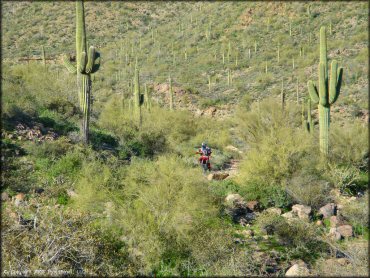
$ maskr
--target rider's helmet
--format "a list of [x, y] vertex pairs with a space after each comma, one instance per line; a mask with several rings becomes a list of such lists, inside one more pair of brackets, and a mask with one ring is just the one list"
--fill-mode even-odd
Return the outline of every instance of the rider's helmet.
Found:
[[202, 147], [202, 148], [206, 147], [206, 143], [204, 142], [203, 141], [201, 145]]

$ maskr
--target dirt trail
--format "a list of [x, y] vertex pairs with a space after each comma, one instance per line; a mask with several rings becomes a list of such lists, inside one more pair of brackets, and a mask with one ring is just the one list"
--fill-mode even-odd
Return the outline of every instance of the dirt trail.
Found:
[[240, 163], [240, 160], [236, 159], [232, 159], [230, 160], [224, 164], [221, 170], [213, 170], [212, 169], [211, 174], [215, 174], [228, 173], [230, 177], [232, 177], [236, 175], [238, 170], [238, 167]]

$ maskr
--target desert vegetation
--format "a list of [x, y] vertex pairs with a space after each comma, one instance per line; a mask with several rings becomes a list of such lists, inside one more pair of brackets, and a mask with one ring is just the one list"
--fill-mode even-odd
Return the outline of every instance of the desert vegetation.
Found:
[[[368, 166], [369, 160], [367, 95], [368, 49], [367, 2], [216, 2], [20, 2], [5, 2], [2, 23], [2, 173], [1, 196], [2, 276], [11, 276], [261, 276], [368, 276]], [[197, 152], [203, 141], [212, 148], [211, 171], [207, 174], [199, 165]]]

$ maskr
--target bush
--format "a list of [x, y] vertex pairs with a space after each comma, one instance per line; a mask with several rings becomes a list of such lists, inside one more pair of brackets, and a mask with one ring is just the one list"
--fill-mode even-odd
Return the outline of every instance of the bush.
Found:
[[[15, 223], [13, 219], [9, 217], [12, 208], [2, 212], [2, 260], [3, 266], [2, 275], [19, 276], [21, 272], [27, 276], [51, 276], [70, 275], [74, 276], [82, 274], [95, 276], [128, 275], [127, 269], [126, 250], [123, 245], [114, 234], [106, 236], [101, 228], [92, 226], [94, 219], [89, 213], [81, 213], [71, 210], [52, 210], [47, 206], [39, 206], [36, 212], [29, 207], [24, 208], [23, 216], [28, 224], [22, 225]], [[30, 217], [26, 218], [27, 213]]]
[[311, 207], [316, 210], [331, 201], [329, 193], [331, 188], [330, 184], [326, 181], [321, 178], [320, 177], [319, 173], [315, 172], [312, 173], [304, 171], [305, 169], [296, 173], [291, 179], [287, 181], [286, 188], [288, 193], [296, 203], [303, 204]]
[[368, 135], [368, 131], [367, 126], [362, 123], [358, 120], [354, 120], [350, 122], [346, 122], [342, 125], [335, 124], [331, 125], [330, 133], [331, 151], [332, 160], [339, 164], [343, 164], [352, 165], [359, 168], [363, 169], [367, 169], [368, 160], [367, 159], [369, 155]]
[[257, 217], [256, 224], [258, 228], [264, 230], [269, 234], [275, 235], [280, 243], [288, 248], [285, 255], [289, 259], [303, 259], [304, 261], [309, 263], [320, 257], [322, 254], [328, 251], [328, 245], [322, 240], [318, 231], [314, 224], [297, 219], [288, 220], [281, 216], [277, 216], [276, 214], [264, 211]]
[[328, 164], [329, 168], [327, 174], [329, 178], [332, 182], [335, 188], [339, 189], [341, 193], [352, 195], [358, 194], [356, 193], [364, 190], [367, 188], [367, 184], [361, 181], [360, 171], [356, 167], [352, 166], [340, 166], [333, 164]]
[[369, 224], [368, 198], [368, 192], [366, 192], [366, 194], [360, 198], [355, 201], [351, 202], [345, 203], [342, 210], [340, 211], [341, 215], [351, 223], [355, 228], [358, 228], [363, 235], [366, 228]]

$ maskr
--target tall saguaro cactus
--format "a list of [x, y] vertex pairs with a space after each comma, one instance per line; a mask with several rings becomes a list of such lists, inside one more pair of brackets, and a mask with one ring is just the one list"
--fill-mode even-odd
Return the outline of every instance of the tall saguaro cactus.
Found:
[[311, 112], [311, 101], [310, 97], [307, 101], [307, 128], [310, 133], [313, 133], [313, 124]]
[[137, 57], [136, 60], [134, 74], [134, 81], [133, 79], [134, 87], [134, 110], [135, 116], [141, 126], [142, 121], [141, 110], [141, 106], [143, 103], [143, 98], [141, 94], [140, 93], [139, 71], [137, 60]]
[[173, 96], [172, 81], [171, 76], [169, 76], [169, 89], [170, 97], [169, 95], [170, 99], [169, 98], [170, 102], [170, 110], [173, 111], [174, 109], [173, 100]]
[[85, 25], [84, 6], [82, 0], [78, 0], [76, 3], [76, 65], [73, 65], [68, 57], [64, 55], [64, 63], [68, 71], [77, 75], [77, 81], [78, 93], [80, 109], [83, 115], [81, 132], [82, 134], [84, 143], [88, 143], [89, 135], [89, 122], [91, 107], [91, 74], [95, 73], [99, 69], [100, 63], [100, 54], [95, 49], [95, 47], [91, 46], [87, 49]]
[[329, 152], [329, 138], [328, 138], [330, 122], [330, 106], [335, 103], [339, 95], [342, 81], [343, 72], [343, 68], [338, 68], [338, 64], [336, 60], [331, 61], [330, 77], [328, 73], [327, 50], [327, 46], [326, 31], [325, 27], [321, 27], [320, 32], [320, 52], [319, 75], [318, 87], [314, 82], [308, 80], [308, 89], [310, 97], [313, 103], [318, 105], [319, 112], [320, 150], [326, 158]]
[[285, 99], [284, 84], [284, 79], [282, 78], [281, 93], [280, 98], [281, 96], [281, 104], [282, 110], [284, 110], [285, 104]]
[[46, 67], [46, 59], [44, 46], [42, 46], [41, 51], [42, 59], [44, 67]]

